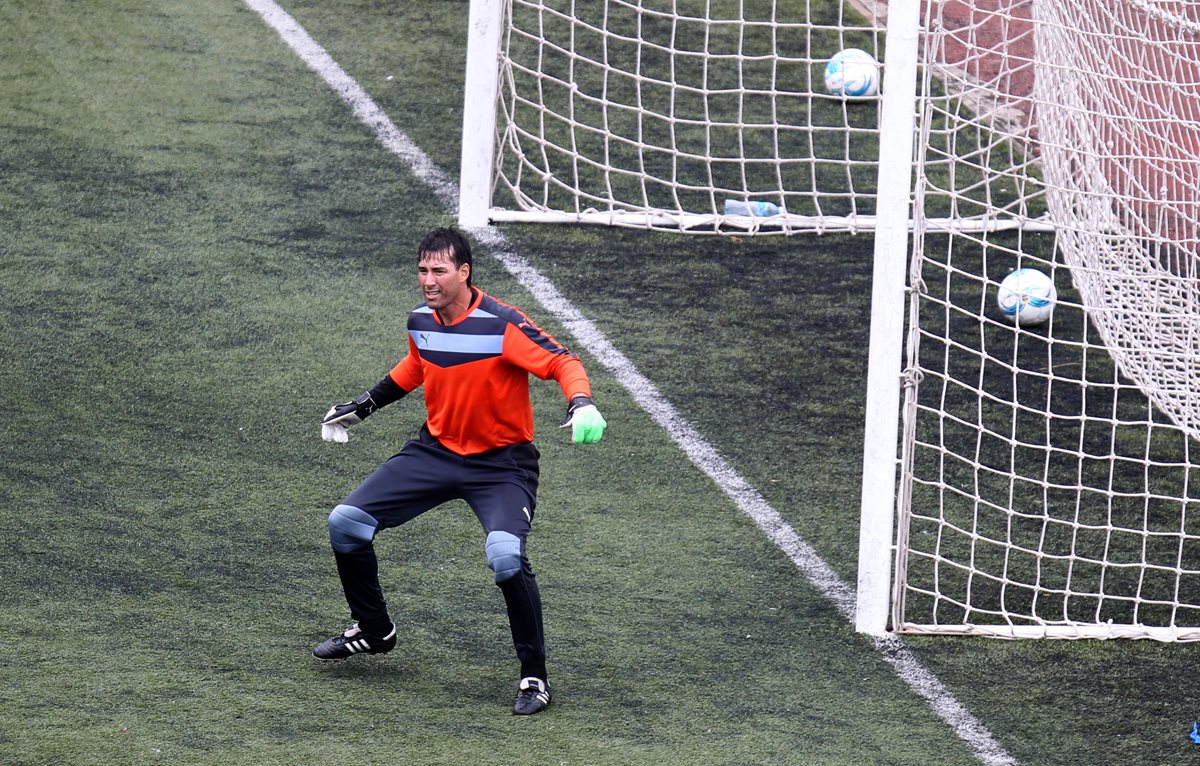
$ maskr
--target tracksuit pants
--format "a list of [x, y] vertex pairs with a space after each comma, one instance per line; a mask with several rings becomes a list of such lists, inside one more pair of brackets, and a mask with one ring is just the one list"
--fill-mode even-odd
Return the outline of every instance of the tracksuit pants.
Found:
[[[409, 442], [371, 474], [342, 503], [360, 509], [378, 522], [376, 532], [396, 527], [441, 504], [456, 499], [464, 500], [474, 511], [486, 535], [499, 531], [515, 536], [520, 542], [520, 570], [515, 574], [497, 582], [505, 600], [514, 646], [521, 665], [521, 677], [532, 676], [547, 679], [540, 593], [525, 548], [535, 508], [539, 469], [539, 452], [532, 443], [512, 445], [465, 457], [446, 449], [423, 429], [420, 438]], [[386, 635], [392, 623], [379, 581], [378, 562], [373, 545], [369, 542], [349, 553], [334, 551], [337, 569], [352, 616], [369, 635]]]

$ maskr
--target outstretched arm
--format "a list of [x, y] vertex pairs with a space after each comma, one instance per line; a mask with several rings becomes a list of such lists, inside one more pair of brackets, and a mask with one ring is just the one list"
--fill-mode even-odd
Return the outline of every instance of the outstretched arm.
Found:
[[572, 426], [573, 442], [585, 444], [599, 442], [607, 425], [591, 398], [590, 381], [580, 359], [527, 319], [523, 322], [509, 327], [506, 332], [505, 354], [523, 368], [542, 379], [553, 379], [558, 383], [569, 402], [567, 413], [559, 427]]

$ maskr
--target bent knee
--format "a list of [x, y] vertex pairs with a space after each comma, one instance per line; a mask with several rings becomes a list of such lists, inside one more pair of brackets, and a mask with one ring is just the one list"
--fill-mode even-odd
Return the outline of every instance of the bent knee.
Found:
[[340, 504], [333, 509], [328, 519], [328, 524], [331, 544], [334, 550], [341, 553], [349, 553], [369, 545], [378, 529], [378, 520], [358, 507]]
[[511, 533], [500, 531], [494, 531], [488, 534], [485, 544], [485, 550], [489, 567], [495, 574], [495, 582], [501, 583], [515, 576], [521, 571], [522, 565], [521, 539]]

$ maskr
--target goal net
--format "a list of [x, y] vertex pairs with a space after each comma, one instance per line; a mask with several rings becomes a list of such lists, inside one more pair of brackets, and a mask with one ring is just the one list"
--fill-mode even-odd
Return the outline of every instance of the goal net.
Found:
[[[951, 0], [929, 5], [922, 38], [923, 76], [916, 195], [912, 248], [893, 626], [898, 631], [1028, 637], [1200, 639], [1200, 205], [1200, 3], [1138, 0], [994, 0], [969, 6]], [[940, 167], [925, 168], [919, 157], [950, 158], [952, 175], [1011, 179], [1019, 203], [1053, 224], [1053, 232], [963, 233], [924, 220], [930, 208], [959, 204]], [[996, 304], [998, 285], [1011, 269], [1036, 268], [1054, 279], [1058, 302], [1048, 324], [1028, 326], [1008, 320]], [[991, 104], [1007, 117], [989, 118]]]
[[796, 0], [507, 0], [501, 3], [496, 126], [494, 156], [471, 163], [481, 177], [463, 183], [481, 191], [464, 215], [499, 221], [577, 222], [699, 232], [754, 230], [773, 233], [870, 228], [875, 209], [879, 98], [846, 99], [826, 92], [824, 74], [827, 61], [843, 48], [859, 48], [877, 55], [883, 34], [882, 20], [836, 2], [809, 3]]
[[[1168, 640], [1200, 639], [1200, 166], [1200, 4], [1192, 0], [892, 0], [888, 3], [784, 0], [473, 0], [459, 221], [468, 227], [494, 221], [593, 223], [696, 233], [782, 234], [873, 231], [876, 235], [859, 582], [859, 629], [1013, 637], [1147, 637]], [[1053, 314], [1045, 324], [1015, 323], [996, 305], [1000, 283], [1018, 267], [1043, 271], [1058, 289]], [[850, 47], [865, 49], [885, 65], [882, 97], [850, 99], [828, 92], [823, 70], [835, 52]], [[745, 215], [737, 205], [767, 202], [764, 215]]]

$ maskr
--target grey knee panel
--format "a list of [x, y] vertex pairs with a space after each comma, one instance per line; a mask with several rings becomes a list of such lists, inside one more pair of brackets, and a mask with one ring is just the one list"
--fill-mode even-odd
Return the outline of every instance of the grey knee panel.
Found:
[[521, 543], [520, 538], [510, 533], [501, 531], [494, 531], [488, 534], [485, 544], [485, 550], [489, 567], [495, 574], [495, 582], [501, 583], [517, 575], [520, 571], [522, 566]]
[[369, 545], [378, 529], [378, 521], [358, 507], [340, 504], [334, 508], [329, 517], [328, 522], [331, 545], [336, 552], [349, 553]]

